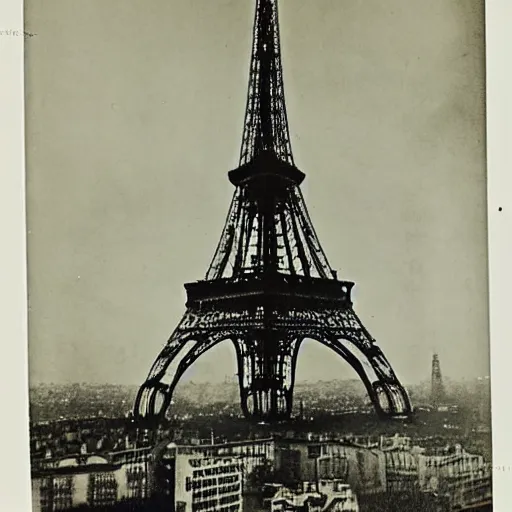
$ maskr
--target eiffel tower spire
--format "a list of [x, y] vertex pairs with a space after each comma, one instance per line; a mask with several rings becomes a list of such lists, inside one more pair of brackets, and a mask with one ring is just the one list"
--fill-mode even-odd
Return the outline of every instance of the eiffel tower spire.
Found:
[[316, 234], [299, 187], [305, 176], [294, 164], [291, 148], [285, 103], [279, 34], [277, 0], [257, 0], [247, 102], [239, 167], [229, 173], [230, 181], [237, 187], [218, 248], [206, 276], [207, 280], [223, 278], [243, 278], [250, 274], [282, 273], [308, 277], [335, 278], [336, 274], [330, 266]]
[[246, 164], [263, 151], [272, 151], [280, 159], [293, 165], [293, 161], [285, 102], [279, 30], [277, 0], [257, 0], [255, 14], [250, 72], [244, 128], [240, 157], [240, 165]]

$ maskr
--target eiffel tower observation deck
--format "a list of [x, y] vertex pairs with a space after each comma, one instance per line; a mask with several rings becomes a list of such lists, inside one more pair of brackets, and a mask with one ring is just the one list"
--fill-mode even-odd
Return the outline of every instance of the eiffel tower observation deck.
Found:
[[204, 279], [184, 286], [187, 292], [186, 312], [152, 367], [137, 396], [134, 411], [135, 419], [157, 422], [169, 411], [175, 386], [186, 370], [205, 352], [222, 341], [232, 340], [237, 357], [241, 407], [246, 418], [254, 421], [275, 422], [291, 417], [296, 363], [300, 344], [305, 339], [316, 340], [347, 361], [360, 376], [379, 415], [383, 417], [405, 417], [412, 412], [409, 398], [382, 352], [354, 312], [351, 297], [353, 282], [340, 280], [329, 264], [315, 232], [300, 189], [306, 175], [294, 165], [285, 103], [279, 31], [277, 0], [256, 0], [249, 84], [239, 166], [228, 174], [235, 191], [218, 247]]

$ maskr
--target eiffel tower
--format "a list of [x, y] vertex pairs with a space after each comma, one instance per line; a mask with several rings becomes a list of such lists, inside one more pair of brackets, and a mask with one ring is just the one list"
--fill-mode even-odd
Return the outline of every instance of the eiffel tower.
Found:
[[227, 174], [235, 190], [219, 244], [204, 280], [185, 284], [187, 298], [185, 314], [156, 360], [136, 398], [133, 417], [158, 423], [170, 408], [175, 387], [186, 370], [203, 354], [221, 341], [232, 340], [237, 357], [241, 407], [246, 418], [258, 422], [278, 422], [291, 417], [296, 362], [300, 345], [304, 339], [316, 340], [347, 361], [358, 373], [378, 414], [383, 417], [406, 417], [412, 412], [409, 398], [382, 352], [354, 312], [351, 299], [352, 282], [339, 280], [335, 271], [330, 266], [317, 237], [299, 187], [305, 176], [295, 165], [291, 148], [283, 86], [277, 0], [256, 0], [252, 53], [244, 127], [239, 166]]

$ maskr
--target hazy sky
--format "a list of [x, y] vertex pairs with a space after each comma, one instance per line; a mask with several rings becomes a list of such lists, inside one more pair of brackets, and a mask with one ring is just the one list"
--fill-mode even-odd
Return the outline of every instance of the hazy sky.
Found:
[[[254, 0], [27, 0], [26, 29], [37, 34], [26, 42], [27, 166], [30, 322], [30, 375], [34, 382], [65, 382], [80, 381], [142, 383], [157, 355], [184, 312], [184, 282], [203, 278], [217, 244], [233, 191], [226, 173], [237, 165], [245, 104]], [[285, 88], [295, 162], [308, 175], [303, 187], [311, 217], [330, 262], [342, 279], [355, 281], [355, 309], [405, 383], [429, 378], [432, 350], [439, 351], [443, 374], [455, 378], [488, 374], [488, 355], [483, 0], [280, 0], [280, 14]], [[309, 341], [299, 358], [298, 379], [355, 378], [355, 372], [329, 350]], [[231, 346], [225, 343], [202, 357], [187, 375], [195, 379], [221, 379], [236, 372]]]

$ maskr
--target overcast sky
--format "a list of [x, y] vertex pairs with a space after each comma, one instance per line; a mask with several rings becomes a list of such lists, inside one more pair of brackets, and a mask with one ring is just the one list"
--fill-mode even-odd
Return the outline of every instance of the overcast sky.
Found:
[[[92, 381], [141, 384], [157, 355], [184, 312], [184, 282], [203, 278], [217, 244], [233, 191], [226, 173], [237, 165], [245, 104], [254, 2], [250, 0], [26, 0], [26, 29], [38, 35], [27, 40], [27, 167], [30, 322], [30, 374], [33, 382]], [[303, 187], [312, 220], [331, 264], [341, 278], [355, 281], [355, 308], [404, 383], [428, 379], [433, 349], [439, 352], [443, 374], [456, 379], [488, 374], [488, 345], [483, 0], [281, 0], [280, 13], [285, 88], [295, 161], [307, 176]], [[298, 379], [352, 378], [357, 374], [329, 350], [310, 342], [303, 349], [298, 368]], [[232, 348], [227, 342], [202, 357], [186, 375], [196, 380], [221, 379], [236, 372]]]

